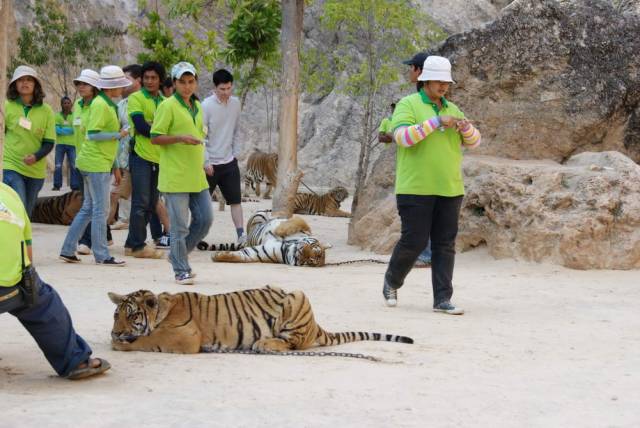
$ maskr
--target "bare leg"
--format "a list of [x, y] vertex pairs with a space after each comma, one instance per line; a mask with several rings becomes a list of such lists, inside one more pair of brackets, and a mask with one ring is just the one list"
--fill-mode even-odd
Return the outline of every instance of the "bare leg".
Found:
[[163, 201], [159, 198], [156, 207], [156, 212], [161, 223], [163, 225], [164, 233], [168, 234], [170, 230], [170, 222], [167, 210], [165, 205]]
[[243, 226], [243, 215], [242, 208], [241, 204], [234, 204], [230, 205], [231, 214], [234, 225], [236, 229], [244, 227]]

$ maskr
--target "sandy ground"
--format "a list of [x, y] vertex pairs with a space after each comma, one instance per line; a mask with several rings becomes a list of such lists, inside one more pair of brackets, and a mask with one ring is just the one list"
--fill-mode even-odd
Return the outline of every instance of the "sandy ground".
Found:
[[[399, 293], [399, 307], [385, 308], [380, 292], [385, 265], [373, 263], [319, 268], [301, 268], [263, 264], [213, 264], [205, 252], [195, 252], [190, 258], [199, 278], [196, 287], [174, 285], [170, 266], [166, 261], [129, 259], [124, 269], [96, 267], [86, 255], [80, 265], [64, 264], [56, 259], [67, 228], [58, 226], [34, 225], [36, 263], [42, 277], [59, 291], [71, 313], [77, 330], [93, 347], [94, 355], [107, 358], [114, 366], [105, 376], [77, 382], [57, 378], [27, 332], [8, 313], [0, 317], [0, 427], [116, 427], [131, 423], [144, 426], [289, 427], [461, 427], [640, 427], [640, 314], [640, 273], [636, 271], [575, 271], [556, 266], [494, 259], [481, 249], [457, 256], [454, 301], [468, 311], [461, 318], [431, 312], [430, 269], [414, 269]], [[310, 297], [318, 322], [329, 331], [357, 330], [401, 334], [415, 338], [415, 345], [373, 342], [362, 342], [326, 349], [377, 356], [382, 362], [333, 357], [268, 356], [211, 354], [185, 355], [115, 352], [110, 349], [109, 338], [114, 307], [106, 296], [107, 291], [126, 293], [142, 288], [158, 292], [191, 290], [211, 294], [261, 286], [274, 283], [288, 290], [301, 289]], [[346, 245], [348, 219], [306, 217], [316, 235], [335, 245], [328, 253], [328, 262], [369, 258], [388, 259]], [[208, 240], [223, 243], [235, 237], [229, 212], [218, 212]], [[115, 231], [114, 255], [122, 257], [126, 231]], [[245, 216], [267, 203], [246, 203]]]

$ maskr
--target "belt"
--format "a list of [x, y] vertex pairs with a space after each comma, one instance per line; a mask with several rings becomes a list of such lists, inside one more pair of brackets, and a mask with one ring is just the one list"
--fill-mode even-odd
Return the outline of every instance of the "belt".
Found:
[[7, 295], [0, 296], [0, 302], [2, 302], [10, 299], [16, 296], [20, 293], [20, 290], [16, 288], [16, 289], [6, 294]]

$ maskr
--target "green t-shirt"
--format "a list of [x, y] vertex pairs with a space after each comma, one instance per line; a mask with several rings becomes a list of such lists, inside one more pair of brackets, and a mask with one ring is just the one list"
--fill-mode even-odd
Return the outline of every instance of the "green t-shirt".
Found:
[[2, 251], [0, 251], [0, 287], [8, 287], [16, 285], [22, 278], [22, 254], [21, 247], [24, 241], [24, 262], [27, 267], [30, 263], [27, 252], [26, 246], [31, 245], [32, 233], [31, 224], [25, 209], [17, 193], [7, 185], [0, 183], [0, 237], [2, 237]]
[[75, 102], [72, 114], [73, 116], [74, 138], [76, 150], [76, 155], [78, 156], [82, 148], [84, 141], [86, 138], [86, 123], [87, 125], [91, 101], [85, 105], [84, 100], [81, 98]]
[[153, 124], [156, 111], [158, 106], [165, 98], [160, 93], [157, 97], [153, 97], [144, 87], [142, 89], [132, 94], [128, 98], [128, 116], [130, 124], [130, 130], [131, 134], [135, 139], [135, 143], [134, 150], [137, 155], [150, 162], [159, 163], [160, 157], [158, 147], [151, 144], [150, 139], [140, 134], [136, 133], [133, 118], [134, 115], [143, 115], [145, 121], [151, 125]]
[[46, 178], [46, 156], [31, 165], [25, 164], [23, 160], [25, 156], [36, 153], [41, 147], [43, 142], [55, 143], [56, 139], [55, 124], [55, 115], [50, 106], [46, 103], [35, 105], [31, 107], [23, 105], [21, 99], [5, 101], [5, 135], [3, 168], [17, 172], [27, 177], [41, 179]]
[[[462, 136], [453, 128], [435, 130], [423, 140], [411, 147], [397, 146], [395, 194], [428, 195], [446, 196], [448, 197], [464, 195], [464, 188], [461, 169], [462, 153]], [[448, 115], [457, 118], [464, 118], [464, 114], [460, 111], [456, 105], [442, 98], [443, 106], [441, 110], [429, 99], [422, 89], [420, 92], [405, 97], [397, 104], [393, 115], [392, 126], [393, 131], [402, 126], [412, 126], [423, 122], [435, 116], [441, 116]]]
[[[63, 130], [69, 131], [73, 132], [73, 113], [71, 113], [65, 117], [62, 112], [58, 112], [55, 116], [55, 123], [57, 127]], [[57, 135], [57, 139], [56, 143], [59, 145], [66, 145], [75, 146], [75, 136], [73, 133], [69, 135]]]
[[[77, 168], [86, 172], [110, 172], [112, 168], [117, 151], [118, 143], [117, 138], [105, 141], [94, 141], [86, 138], [82, 145], [82, 148], [76, 162]], [[96, 98], [93, 99], [89, 108], [88, 119], [86, 127], [87, 131], [87, 135], [94, 133], [106, 132], [111, 133], [119, 132], [120, 128], [120, 124], [117, 113], [117, 105], [101, 91]]]
[[192, 104], [195, 109], [189, 109], [182, 98], [176, 93], [161, 103], [156, 112], [151, 132], [152, 137], [163, 135], [175, 136], [180, 135], [189, 135], [203, 141], [202, 145], [191, 145], [180, 143], [165, 145], [159, 145], [160, 162], [158, 188], [161, 192], [172, 193], [179, 193], [183, 192], [196, 193], [208, 188], [208, 184], [203, 167], [204, 163], [204, 143], [206, 132], [204, 131], [202, 109], [199, 101], [192, 96]]
[[391, 127], [392, 121], [390, 116], [389, 118], [385, 117], [381, 122], [380, 126], [379, 127], [379, 132], [384, 133], [389, 133], [392, 131]]

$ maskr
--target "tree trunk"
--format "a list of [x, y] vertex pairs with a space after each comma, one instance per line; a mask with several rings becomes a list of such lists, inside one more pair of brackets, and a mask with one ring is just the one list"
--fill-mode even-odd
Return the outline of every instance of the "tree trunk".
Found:
[[300, 74], [300, 52], [304, 6], [304, 0], [282, 0], [282, 24], [281, 39], [282, 61], [282, 81], [280, 89], [279, 126], [278, 175], [273, 201], [273, 211], [281, 214], [285, 213], [287, 217], [292, 216], [292, 199], [296, 193], [300, 175], [297, 169], [298, 112], [298, 101]]
[[10, 23], [11, 5], [12, 0], [0, 0], [0, 130], [3, 132], [0, 132], [0, 182], [3, 177], [3, 172], [4, 136], [4, 129], [5, 125], [4, 120], [5, 115], [4, 114], [5, 94], [7, 85], [7, 69], [7, 62], [8, 52], [7, 48], [8, 28]]

